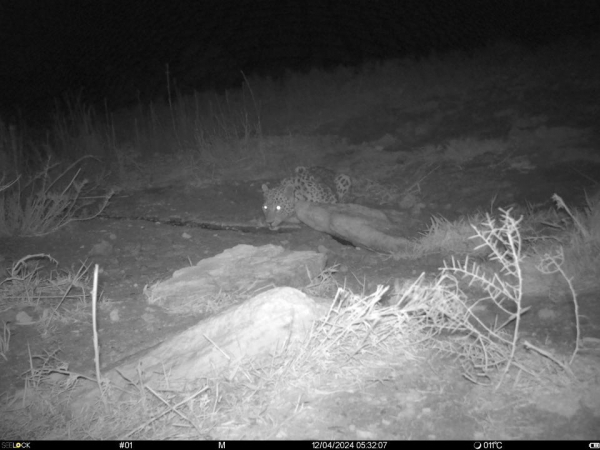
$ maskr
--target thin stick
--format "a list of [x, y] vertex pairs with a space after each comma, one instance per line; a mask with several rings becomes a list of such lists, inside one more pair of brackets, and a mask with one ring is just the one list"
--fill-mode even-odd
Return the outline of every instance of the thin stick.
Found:
[[548, 351], [546, 351], [532, 344], [528, 341], [524, 341], [524, 347], [527, 349], [533, 350], [545, 357], [549, 359], [558, 365], [564, 370], [571, 375], [573, 375], [573, 373], [569, 367], [569, 366], [561, 362]]
[[146, 388], [175, 413], [183, 419], [187, 421], [195, 428], [197, 432], [199, 437], [202, 437], [202, 433], [200, 429], [196, 423], [191, 419], [181, 412], [174, 407], [173, 407], [162, 397], [154, 390], [149, 386], [145, 386]]
[[92, 293], [92, 309], [93, 329], [94, 359], [95, 361], [96, 377], [97, 382], [101, 396], [101, 397], [106, 409], [108, 409], [108, 405], [102, 386], [101, 375], [99, 361], [99, 351], [97, 327], [97, 312], [96, 314], [97, 306], [98, 280], [98, 265], [96, 264], [94, 268], [93, 286]]
[[206, 386], [201, 389], [192, 395], [173, 406], [169, 406], [166, 410], [150, 419], [139, 426], [135, 429], [131, 431], [124, 436], [117, 440], [124, 440], [133, 434], [141, 430], [147, 426], [151, 423], [175, 409], [191, 400], [198, 395], [210, 388]]

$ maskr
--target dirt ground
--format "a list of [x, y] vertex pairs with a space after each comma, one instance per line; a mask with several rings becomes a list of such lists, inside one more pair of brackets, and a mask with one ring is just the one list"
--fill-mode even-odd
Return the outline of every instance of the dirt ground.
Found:
[[[418, 181], [416, 200], [404, 205], [399, 199], [384, 205], [357, 192], [357, 203], [399, 210], [406, 219], [406, 238], [416, 239], [426, 230], [434, 214], [451, 219], [500, 206], [551, 208], [551, 194], [558, 193], [570, 206], [583, 206], [586, 192], [597, 190], [600, 179], [600, 142], [597, 127], [600, 111], [589, 90], [564, 86], [531, 89], [512, 96], [489, 91], [467, 100], [452, 96], [431, 98], [429, 106], [419, 113], [388, 105], [325, 121], [309, 137], [317, 142], [333, 138], [339, 151], [329, 155], [324, 164], [347, 171], [353, 178], [377, 180], [402, 192]], [[416, 260], [399, 260], [348, 245], [306, 227], [270, 230], [263, 225], [261, 183], [276, 183], [286, 172], [275, 168], [264, 176], [229, 178], [215, 183], [190, 181], [179, 161], [163, 157], [147, 160], [144, 167], [152, 173], [169, 172], [169, 180], [135, 190], [123, 189], [113, 199], [101, 218], [72, 224], [49, 236], [37, 238], [0, 238], [2, 265], [6, 268], [27, 254], [49, 254], [59, 262], [59, 267], [77, 269], [83, 264], [99, 264], [102, 295], [99, 319], [102, 366], [107, 369], [203, 319], [202, 315], [176, 315], [147, 304], [143, 287], [170, 276], [172, 272], [240, 244], [277, 244], [292, 250], [326, 250], [329, 266], [338, 265], [337, 280], [355, 291], [372, 292], [377, 285], [415, 278], [423, 272], [433, 277], [449, 255], [431, 254]], [[573, 366], [575, 376], [567, 381], [558, 372], [552, 388], [524, 380], [525, 388], [508, 384], [498, 391], [468, 382], [451, 360], [425, 353], [400, 361], [382, 361], [381, 375], [352, 386], [339, 385], [335, 394], [304, 397], [302, 411], [284, 410], [276, 427], [259, 421], [247, 426], [241, 438], [308, 439], [600, 439], [600, 347], [582, 349]], [[66, 308], [84, 308], [83, 319], [56, 324], [43, 335], [36, 326], [15, 325], [16, 309], [2, 312], [2, 320], [11, 324], [10, 350], [0, 364], [0, 391], [6, 393], [23, 386], [22, 376], [29, 368], [28, 352], [39, 355], [55, 352], [75, 372], [93, 375], [90, 305], [62, 305]], [[533, 309], [524, 317], [522, 334], [567, 359], [575, 343], [573, 302], [567, 295], [524, 299]], [[487, 138], [519, 142], [502, 152], [476, 152], [465, 158], [422, 156], [427, 148], [466, 136], [476, 140], [476, 147]], [[592, 342], [600, 339], [600, 290], [579, 292], [582, 335]], [[36, 322], [44, 311], [43, 302], [30, 302], [23, 310]], [[385, 136], [392, 136], [389, 145], [381, 141]]]

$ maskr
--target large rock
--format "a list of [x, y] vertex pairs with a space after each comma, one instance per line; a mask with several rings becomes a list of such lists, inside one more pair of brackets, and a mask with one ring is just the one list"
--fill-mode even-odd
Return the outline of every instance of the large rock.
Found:
[[302, 288], [311, 283], [311, 277], [317, 276], [325, 269], [326, 255], [310, 251], [291, 251], [275, 245], [267, 245], [259, 247], [247, 245], [238, 245], [220, 254], [200, 261], [196, 266], [183, 268], [174, 272], [172, 278], [146, 289], [148, 302], [177, 310], [193, 304], [195, 310], [201, 309], [201, 304], [222, 292], [241, 292], [256, 291], [267, 286], [286, 286]]
[[[230, 308], [218, 315], [202, 321], [183, 332], [168, 339], [141, 356], [137, 355], [103, 375], [115, 385], [122, 387], [125, 393], [129, 379], [139, 381], [140, 374], [145, 385], [159, 387], [168, 373], [169, 383], [192, 382], [200, 378], [214, 376], [225, 369], [237, 367], [243, 360], [255, 361], [266, 360], [286, 348], [291, 349], [306, 339], [315, 320], [327, 313], [328, 305], [320, 304], [295, 288], [283, 287], [269, 290], [243, 303]], [[93, 383], [76, 394], [71, 407], [72, 411], [78, 414], [94, 405], [98, 399], [97, 387]]]
[[230, 365], [236, 365], [244, 358], [254, 359], [262, 355], [266, 356], [280, 351], [283, 345], [293, 345], [306, 337], [314, 321], [327, 311], [327, 306], [318, 304], [299, 290], [288, 287], [282, 287], [269, 290], [243, 303], [230, 308], [218, 315], [205, 320], [164, 342], [140, 358], [119, 367], [119, 371], [126, 376], [136, 376], [138, 364], [146, 375], [145, 382], [155, 378], [161, 379], [166, 369], [170, 379], [178, 379], [193, 380]]

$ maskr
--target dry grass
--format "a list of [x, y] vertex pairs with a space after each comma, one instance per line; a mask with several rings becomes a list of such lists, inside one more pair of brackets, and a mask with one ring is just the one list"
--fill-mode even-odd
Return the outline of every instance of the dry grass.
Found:
[[571, 235], [571, 246], [579, 252], [584, 251], [595, 254], [600, 253], [600, 192], [590, 197], [586, 197], [587, 203], [586, 207], [573, 211], [566, 205], [560, 196], [554, 194], [553, 199], [556, 203], [559, 209], [565, 210], [572, 220], [573, 228]]
[[484, 218], [483, 214], [478, 214], [468, 217], [464, 217], [452, 222], [440, 216], [432, 216], [431, 223], [426, 232], [424, 232], [418, 242], [422, 254], [443, 253], [473, 255], [477, 253], [476, 249], [483, 242], [473, 239], [473, 225], [477, 226], [483, 222]]
[[[458, 332], [458, 338], [442, 342], [440, 348], [458, 356], [465, 368], [465, 377], [475, 382], [489, 378], [494, 369], [504, 367], [500, 383], [512, 365], [534, 376], [535, 370], [517, 359], [517, 340], [521, 316], [528, 308], [522, 308], [523, 276], [521, 270], [524, 254], [524, 242], [520, 230], [524, 218], [514, 219], [510, 210], [501, 210], [501, 216], [499, 220], [487, 214], [485, 220], [464, 219], [454, 223], [444, 220], [435, 220], [427, 235], [421, 241], [424, 248], [450, 252], [476, 254], [478, 250], [485, 250], [488, 259], [496, 264], [497, 270], [492, 274], [467, 256], [463, 262], [452, 257], [450, 265], [444, 265], [433, 293], [441, 297], [434, 302], [439, 306], [446, 304], [453, 305], [440, 314], [448, 326], [447, 330], [453, 335]], [[540, 259], [537, 269], [544, 273], [559, 273], [567, 283], [575, 309], [575, 327], [577, 334], [572, 355], [568, 365], [547, 351], [526, 342], [526, 348], [537, 352], [555, 363], [568, 373], [579, 348], [580, 328], [577, 295], [572, 277], [565, 272], [565, 257], [561, 241], [569, 240], [575, 243], [575, 248], [583, 248], [578, 243], [578, 236], [592, 236], [589, 218], [594, 216], [589, 209], [585, 215], [586, 233], [579, 232], [577, 227], [565, 230], [565, 235], [551, 238], [552, 245], [542, 237], [530, 238], [530, 252], [539, 254], [541, 249], [548, 250]], [[478, 317], [476, 313], [479, 303], [492, 305], [507, 318], [503, 323], [485, 324]], [[463, 290], [463, 284], [481, 289], [486, 294], [474, 303]], [[469, 226], [477, 232], [470, 239], [479, 244], [474, 248], [464, 241]], [[530, 214], [527, 227], [530, 233], [540, 219], [540, 214]], [[598, 250], [588, 245], [585, 250], [596, 259]], [[513, 323], [512, 331], [508, 332], [506, 326]], [[546, 219], [549, 214], [542, 214]], [[580, 217], [580, 223], [585, 221]]]
[[[543, 223], [553, 230], [552, 235], [533, 239], [536, 243], [532, 250], [540, 259], [547, 260], [549, 256], [556, 257], [557, 261], [561, 261], [560, 267], [564, 272], [564, 279], [572, 279], [575, 286], [580, 290], [590, 290], [598, 287], [600, 278], [600, 192], [586, 197], [586, 204], [583, 208], [575, 209], [569, 208], [559, 195], [554, 194], [553, 199], [557, 206], [557, 210], [550, 210], [534, 216], [538, 223]], [[551, 273], [557, 273], [553, 269]]]
[[[500, 223], [488, 215], [480, 228], [474, 227], [478, 239], [484, 242], [478, 247], [486, 247], [491, 253], [490, 259], [499, 263], [502, 269], [490, 277], [477, 263], [470, 262], [468, 257], [462, 262], [452, 258], [450, 266], [445, 264], [438, 281], [440, 290], [445, 291], [441, 298], [453, 300], [448, 302], [452, 307], [442, 316], [451, 318], [452, 322], [447, 329], [453, 335], [458, 333], [458, 338], [453, 342], [452, 351], [458, 354], [460, 359], [467, 362], [465, 376], [474, 382], [491, 378], [491, 372], [500, 368], [505, 369], [499, 385], [511, 366], [515, 365], [524, 370], [523, 365], [515, 361], [517, 342], [521, 317], [528, 309], [522, 307], [523, 278], [520, 267], [522, 260], [522, 244], [518, 226], [521, 219], [517, 220], [510, 216], [510, 211], [502, 211], [502, 218]], [[502, 324], [488, 324], [479, 319], [475, 308], [481, 302], [489, 302], [508, 317]], [[461, 281], [467, 281], [469, 286], [474, 285], [483, 289], [485, 296], [471, 304], [460, 286]], [[514, 321], [514, 327], [511, 333], [506, 330], [506, 326]]]
[[[249, 168], [255, 173], [270, 168], [274, 161], [284, 170], [290, 158], [306, 152], [297, 141], [323, 125], [324, 120], [341, 123], [347, 118], [385, 105], [401, 104], [408, 110], [419, 110], [433, 98], [457, 94], [466, 99], [502, 84], [508, 89], [525, 90], [529, 79], [532, 87], [539, 84], [549, 86], [565, 79], [565, 74], [548, 71], [540, 78], [538, 67], [544, 67], [552, 61], [552, 45], [534, 53], [508, 43], [503, 43], [467, 58], [460, 54], [434, 55], [419, 62], [408, 60], [370, 62], [359, 68], [340, 67], [334, 70], [314, 70], [309, 73], [284, 73], [279, 80], [258, 76], [247, 78], [241, 89], [218, 94], [214, 92], [197, 92], [183, 96], [173, 88], [167, 66], [165, 87], [168, 99], [145, 105], [140, 103], [126, 110], [97, 112], [76, 96], [61, 100], [63, 107], [55, 112], [52, 125], [43, 138], [33, 141], [22, 126], [0, 124], [0, 167], [11, 176], [21, 172], [31, 159], [42, 164], [50, 154], [65, 160], [75, 160], [83, 155], [94, 155], [120, 174], [122, 184], [130, 180], [132, 170], [139, 170], [139, 163], [157, 155], [173, 161], [175, 156], [183, 156], [180, 165], [171, 169], [175, 172], [186, 168], [203, 179], [223, 176], [223, 172], [233, 168], [242, 173]], [[503, 156], [509, 144], [502, 140], [463, 138], [449, 141], [446, 146], [425, 148], [421, 153], [435, 152], [435, 159], [460, 164], [482, 155]], [[574, 43], [568, 58], [573, 67], [593, 60], [594, 53]], [[263, 140], [264, 129], [274, 130], [274, 135], [288, 135], [292, 145], [269, 148]], [[401, 192], [387, 191], [375, 185], [371, 188], [384, 199], [403, 197]], [[309, 159], [322, 152], [313, 148], [311, 153], [303, 155]]]
[[25, 256], [13, 264], [8, 276], [0, 282], [0, 310], [7, 310], [11, 308], [20, 309], [25, 306], [32, 306], [39, 312], [40, 318], [36, 323], [18, 323], [22, 325], [35, 325], [42, 336], [48, 336], [57, 324], [86, 320], [89, 315], [86, 311], [89, 300], [90, 281], [88, 274], [88, 267], [83, 263], [77, 271], [56, 270], [57, 262], [51, 256], [43, 254]]
[[[53, 169], [57, 168], [58, 164], [50, 164], [49, 159], [45, 167], [28, 181], [23, 183], [18, 179], [0, 192], [0, 235], [41, 236], [53, 233], [72, 222], [92, 219], [96, 217], [104, 210], [113, 194], [111, 191], [98, 197], [89, 197], [90, 189], [87, 188], [88, 180], [80, 180], [81, 169], [77, 170], [69, 179], [65, 177], [81, 162], [82, 158], [68, 167], [56, 176], [52, 175]], [[94, 212], [87, 212], [91, 206]]]
[[310, 273], [306, 274], [311, 281], [303, 290], [307, 294], [314, 297], [327, 298], [332, 298], [336, 293], [339, 287], [339, 286], [334, 276], [339, 270], [339, 265], [333, 265], [335, 266], [330, 266], [324, 269], [321, 273], [314, 277]]

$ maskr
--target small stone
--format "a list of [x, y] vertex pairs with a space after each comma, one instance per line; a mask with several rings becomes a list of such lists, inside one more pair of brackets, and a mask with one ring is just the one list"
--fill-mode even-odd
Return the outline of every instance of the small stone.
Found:
[[104, 240], [103, 240], [99, 243], [95, 244], [89, 252], [88, 254], [91, 256], [107, 256], [111, 254], [113, 250], [113, 245], [108, 242]]
[[117, 309], [113, 309], [110, 313], [109, 315], [110, 319], [112, 322], [116, 322], [120, 321], [119, 312]]
[[537, 315], [540, 320], [551, 320], [556, 318], [556, 313], [552, 310], [548, 308], [542, 308], [542, 309], [538, 311]]
[[357, 437], [361, 440], [371, 440], [375, 439], [375, 434], [367, 430], [363, 430], [357, 429], [356, 432]]
[[28, 325], [33, 324], [33, 319], [26, 312], [22, 311], [18, 313], [17, 314], [15, 319], [18, 324], [23, 325]]

